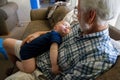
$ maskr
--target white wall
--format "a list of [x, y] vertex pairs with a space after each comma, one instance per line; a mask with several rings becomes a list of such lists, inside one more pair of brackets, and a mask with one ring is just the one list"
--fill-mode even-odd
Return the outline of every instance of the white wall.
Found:
[[118, 16], [120, 13], [120, 3], [119, 5], [120, 1], [120, 0], [115, 0], [116, 2], [114, 3], [116, 3], [115, 7], [117, 7], [115, 9], [116, 13], [117, 13], [115, 18], [113, 18], [110, 22], [110, 24], [114, 26], [118, 24], [116, 23], [117, 21]]
[[30, 0], [8, 0], [9, 2], [12, 1], [17, 3], [18, 5], [18, 9], [19, 7], [18, 12], [18, 16], [20, 25], [22, 25], [22, 24], [30, 21], [30, 12], [31, 8], [30, 4]]
[[75, 7], [77, 5], [77, 1], [79, 0], [71, 0], [68, 2], [70, 2], [72, 7]]

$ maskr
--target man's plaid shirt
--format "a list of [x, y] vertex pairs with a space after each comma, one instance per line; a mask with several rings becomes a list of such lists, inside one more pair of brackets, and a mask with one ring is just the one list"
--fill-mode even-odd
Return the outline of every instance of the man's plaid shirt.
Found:
[[109, 29], [107, 29], [103, 31], [86, 35], [83, 35], [81, 31], [80, 32], [80, 28], [79, 24], [76, 24], [72, 26], [72, 29], [70, 34], [63, 38], [63, 43], [60, 45], [59, 50], [58, 63], [60, 67], [61, 71], [61, 73], [56, 76], [51, 72], [51, 67], [50, 62], [49, 51], [40, 56], [37, 57], [37, 65], [39, 68], [45, 75], [49, 80], [93, 80], [99, 75], [106, 70], [108, 70], [116, 61], [118, 55], [118, 51], [112, 46], [109, 35], [108, 30]]

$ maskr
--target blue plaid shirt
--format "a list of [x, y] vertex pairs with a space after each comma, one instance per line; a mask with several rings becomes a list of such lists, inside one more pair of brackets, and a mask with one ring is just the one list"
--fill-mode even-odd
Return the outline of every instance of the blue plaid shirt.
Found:
[[59, 50], [58, 63], [60, 67], [61, 71], [61, 73], [57, 75], [54, 75], [51, 71], [51, 66], [50, 62], [49, 51], [42, 55], [37, 57], [37, 65], [39, 68], [45, 75], [49, 80], [93, 80], [99, 75], [103, 72], [109, 69], [116, 61], [118, 54], [119, 54], [117, 50], [112, 46], [109, 35], [108, 29], [104, 30], [100, 32], [85, 35], [84, 36], [80, 30], [80, 28], [79, 24], [76, 24], [72, 26], [72, 28], [71, 33], [64, 37], [63, 39], [63, 43], [60, 45]]

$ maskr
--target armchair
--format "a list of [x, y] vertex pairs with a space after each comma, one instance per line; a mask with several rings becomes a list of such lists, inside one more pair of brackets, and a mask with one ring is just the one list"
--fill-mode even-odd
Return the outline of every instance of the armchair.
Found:
[[11, 32], [18, 23], [18, 18], [17, 13], [18, 5], [17, 4], [13, 2], [9, 2], [6, 0], [0, 0], [0, 36], [3, 35], [1, 36], [6, 35]]

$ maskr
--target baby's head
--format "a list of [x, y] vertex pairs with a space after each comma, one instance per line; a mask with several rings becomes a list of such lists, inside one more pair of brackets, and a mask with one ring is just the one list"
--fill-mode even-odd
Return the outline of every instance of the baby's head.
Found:
[[62, 21], [64, 20], [60, 21], [54, 26], [54, 30], [59, 33], [60, 33], [61, 36], [63, 36], [67, 35], [70, 31], [71, 30], [70, 25], [67, 21]]

